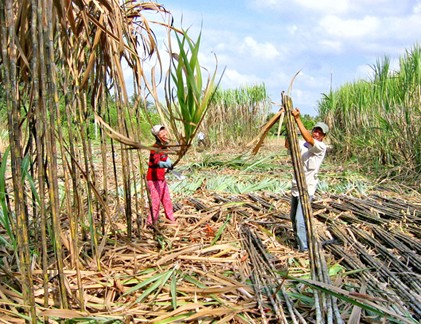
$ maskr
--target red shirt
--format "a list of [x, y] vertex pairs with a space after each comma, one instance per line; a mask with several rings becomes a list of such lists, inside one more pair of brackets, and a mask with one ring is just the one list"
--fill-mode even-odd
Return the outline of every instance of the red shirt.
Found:
[[[165, 178], [166, 168], [162, 168], [157, 164], [161, 161], [166, 162], [168, 157], [166, 153], [162, 152], [158, 152], [151, 150], [148, 164], [147, 179], [148, 180], [153, 180], [151, 181], [160, 180], [165, 180]], [[156, 147], [160, 147], [157, 143], [152, 146]]]

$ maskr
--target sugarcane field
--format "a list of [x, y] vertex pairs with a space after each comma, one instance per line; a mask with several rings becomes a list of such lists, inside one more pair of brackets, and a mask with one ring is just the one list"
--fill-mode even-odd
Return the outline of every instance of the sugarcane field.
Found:
[[297, 106], [294, 88], [306, 72], [299, 70], [286, 82], [280, 81], [278, 97], [270, 97], [265, 82], [229, 89], [220, 86], [227, 68], [219, 65], [217, 51], [210, 66], [203, 67], [201, 51], [206, 38], [175, 22], [168, 6], [149, 1], [50, 1], [4, 0], [0, 6], [1, 61], [0, 94], [0, 323], [158, 323], [349, 323], [421, 323], [421, 46], [415, 43], [399, 60], [399, 70], [391, 71], [388, 57], [372, 62], [373, 80], [355, 80], [321, 94], [317, 104], [317, 116], [309, 116]]

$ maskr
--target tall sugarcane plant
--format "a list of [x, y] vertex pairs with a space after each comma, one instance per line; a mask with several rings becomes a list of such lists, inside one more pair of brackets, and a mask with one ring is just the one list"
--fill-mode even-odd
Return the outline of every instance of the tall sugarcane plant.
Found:
[[397, 178], [403, 177], [417, 186], [421, 169], [421, 47], [417, 43], [412, 49], [406, 51], [405, 55], [399, 59], [399, 69], [395, 71], [391, 69], [391, 63], [388, 57], [378, 60], [372, 67], [374, 77], [370, 81], [361, 80], [343, 85], [338, 90], [332, 90], [322, 98], [319, 104], [319, 110], [321, 117], [329, 123], [332, 129], [330, 139], [335, 148], [344, 155], [357, 161], [382, 175]]
[[[127, 2], [83, 0], [79, 1], [21, 0], [4, 0], [0, 5], [1, 84], [4, 88], [10, 155], [4, 154], [0, 170], [4, 180], [11, 174], [12, 181], [1, 181], [2, 223], [8, 231], [3, 233], [0, 241], [7, 241], [9, 259], [2, 266], [8, 274], [21, 273], [21, 280], [3, 280], [1, 284], [23, 292], [22, 304], [29, 320], [35, 324], [37, 317], [32, 281], [32, 267], [37, 266], [43, 270], [44, 307], [52, 306], [50, 291], [58, 291], [58, 305], [63, 308], [68, 308], [68, 294], [64, 269], [69, 268], [77, 271], [79, 293], [74, 296], [83, 311], [85, 303], [80, 272], [85, 265], [101, 270], [101, 245], [114, 230], [115, 217], [126, 218], [126, 235], [130, 240], [133, 230], [132, 223], [135, 218], [138, 226], [146, 208], [139, 178], [143, 169], [143, 154], [139, 151], [128, 151], [126, 145], [108, 138], [103, 128], [96, 127], [95, 116], [100, 116], [119, 133], [131, 138], [136, 138], [140, 148], [151, 138], [138, 130], [152, 122], [146, 99], [148, 94], [157, 95], [155, 79], [163, 72], [152, 23], [145, 15], [146, 11], [154, 13], [164, 20], [154, 26], [172, 30], [170, 13], [162, 6], [153, 2]], [[184, 142], [187, 146], [194, 133], [194, 125], [199, 125], [214, 89], [214, 76], [208, 80], [208, 91], [203, 92], [201, 77], [196, 74], [194, 82], [189, 84], [196, 109], [191, 118], [185, 121]], [[197, 72], [198, 44], [193, 44], [183, 32], [184, 41], [178, 38], [179, 45], [187, 44], [194, 57], [186, 68], [189, 73]], [[130, 67], [136, 101], [129, 103], [123, 61]], [[148, 76], [143, 65], [151, 57], [158, 63]], [[59, 274], [52, 281], [49, 271]], [[181, 51], [179, 57], [187, 56], [186, 52]], [[183, 97], [180, 102], [193, 102]], [[70, 257], [62, 257], [66, 249]]]
[[[2, 46], [2, 78], [5, 89], [6, 101], [6, 107], [8, 112], [8, 128], [10, 141], [11, 155], [11, 164], [13, 184], [14, 210], [13, 215], [16, 220], [16, 228], [17, 246], [16, 257], [19, 261], [20, 267], [23, 298], [28, 308], [28, 314], [35, 320], [35, 304], [34, 300], [32, 276], [30, 266], [30, 256], [28, 230], [29, 225], [27, 220], [26, 207], [27, 200], [22, 179], [22, 169], [23, 153], [21, 147], [22, 134], [20, 128], [21, 117], [20, 116], [18, 84], [18, 57], [16, 33], [14, 22], [14, 7], [11, 1], [2, 1], [0, 9], [1, 42]], [[3, 159], [2, 164], [7, 162]], [[12, 214], [12, 210], [8, 213]]]
[[264, 84], [260, 84], [236, 89], [218, 90], [212, 100], [210, 109], [204, 120], [204, 128], [207, 132], [212, 142], [218, 145], [231, 145], [229, 144], [240, 145], [246, 143], [257, 135], [265, 122], [271, 109], [271, 103]]

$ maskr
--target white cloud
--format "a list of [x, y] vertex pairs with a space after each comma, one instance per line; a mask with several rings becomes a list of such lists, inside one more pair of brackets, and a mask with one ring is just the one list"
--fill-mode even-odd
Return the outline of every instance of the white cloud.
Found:
[[343, 51], [343, 45], [341, 41], [337, 40], [320, 40], [319, 43], [321, 49], [326, 52], [328, 51], [332, 53], [339, 53]]
[[190, 36], [194, 38], [202, 30], [202, 38], [199, 57], [201, 65], [212, 71], [215, 65], [214, 52], [218, 60], [218, 74], [226, 67], [221, 86], [225, 89], [265, 83], [268, 93], [274, 101], [279, 101], [281, 91], [286, 90], [295, 72], [302, 69], [293, 86], [292, 93], [294, 103], [301, 108], [303, 113], [316, 113], [315, 108], [322, 93], [328, 93], [332, 81], [334, 89], [345, 83], [368, 78], [372, 75], [371, 66], [387, 55], [393, 62], [394, 67], [397, 63], [397, 58], [414, 45], [414, 41], [421, 41], [421, 0], [289, 0], [250, 0], [230, 2], [212, 2], [188, 0], [172, 0], [167, 7], [174, 15], [178, 27], [183, 13], [183, 27], [189, 27]]
[[288, 32], [292, 35], [296, 34], [298, 30], [298, 26], [294, 24], [295, 25], [291, 25], [287, 27]]
[[262, 43], [258, 43], [254, 38], [250, 37], [245, 37], [241, 46], [240, 45], [240, 50], [243, 54], [250, 55], [260, 58], [263, 60], [270, 60], [274, 59], [280, 55], [279, 51], [276, 48], [272, 43], [266, 42]]
[[250, 0], [249, 2], [249, 6], [252, 7], [271, 8], [278, 8], [282, 6], [282, 1], [280, 0]]
[[[414, 4], [414, 0], [401, 0], [397, 1], [389, 0], [352, 0], [352, 4], [349, 8], [349, 14], [360, 15], [374, 15], [379, 17], [394, 16], [403, 16], [409, 14], [413, 9]], [[416, 1], [419, 2], [419, 0]]]
[[309, 92], [305, 89], [301, 89], [297, 88], [298, 89], [293, 89], [291, 93], [291, 97], [294, 101], [293, 102], [294, 106], [299, 108], [302, 115], [303, 114], [309, 114], [314, 115], [316, 112], [315, 108], [317, 104], [317, 99], [319, 98], [316, 98]]
[[227, 68], [224, 75], [222, 82], [223, 89], [224, 88], [229, 88], [236, 89], [234, 88], [244, 87], [249, 85], [253, 85], [262, 83], [262, 82], [259, 78], [254, 75], [250, 74], [242, 74], [237, 71], [236, 70]]
[[291, 12], [295, 12], [295, 10], [300, 10], [316, 12], [329, 13], [338, 13], [346, 11], [349, 7], [349, 0], [320, 0], [316, 1], [312, 0], [292, 0], [288, 1], [284, 0], [251, 0], [249, 6], [259, 8], [257, 9], [264, 10], [269, 9], [278, 11], [283, 12], [287, 11]]
[[333, 13], [342, 13], [346, 12], [349, 8], [349, 1], [347, 0], [319, 0], [315, 1], [303, 0], [295, 0], [296, 3], [303, 8], [309, 10], [319, 12], [332, 14]]
[[322, 19], [319, 24], [322, 30], [327, 34], [335, 37], [346, 38], [352, 38], [363, 37], [366, 35], [370, 35], [374, 33], [379, 29], [380, 23], [378, 19], [374, 17], [367, 16], [361, 19], [342, 19], [339, 17], [330, 15], [323, 18]]
[[381, 35], [388, 38], [390, 40], [396, 40], [399, 44], [399, 40], [412, 39], [416, 38], [421, 39], [421, 12], [420, 14], [402, 17], [388, 17], [383, 20], [383, 24], [381, 30]]
[[421, 2], [418, 1], [413, 7], [413, 13], [416, 14], [421, 14]]

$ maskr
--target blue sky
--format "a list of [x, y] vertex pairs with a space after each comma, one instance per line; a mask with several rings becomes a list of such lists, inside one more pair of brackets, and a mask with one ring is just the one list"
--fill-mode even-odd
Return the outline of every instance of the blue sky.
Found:
[[273, 102], [280, 103], [280, 92], [287, 89], [292, 78], [296, 72], [301, 71], [294, 84], [291, 94], [294, 105], [299, 107], [304, 114], [317, 115], [317, 102], [323, 93], [328, 93], [331, 86], [335, 89], [348, 82], [371, 77], [371, 66], [386, 56], [391, 59], [393, 68], [398, 69], [398, 58], [417, 43], [421, 45], [421, 0], [244, 0], [169, 0], [161, 3], [172, 13], [176, 26], [190, 29], [190, 35], [194, 40], [201, 30], [202, 36], [200, 63], [212, 71], [215, 65], [214, 55], [218, 56], [219, 72], [226, 68], [221, 84], [224, 89], [241, 87], [264, 83]]

